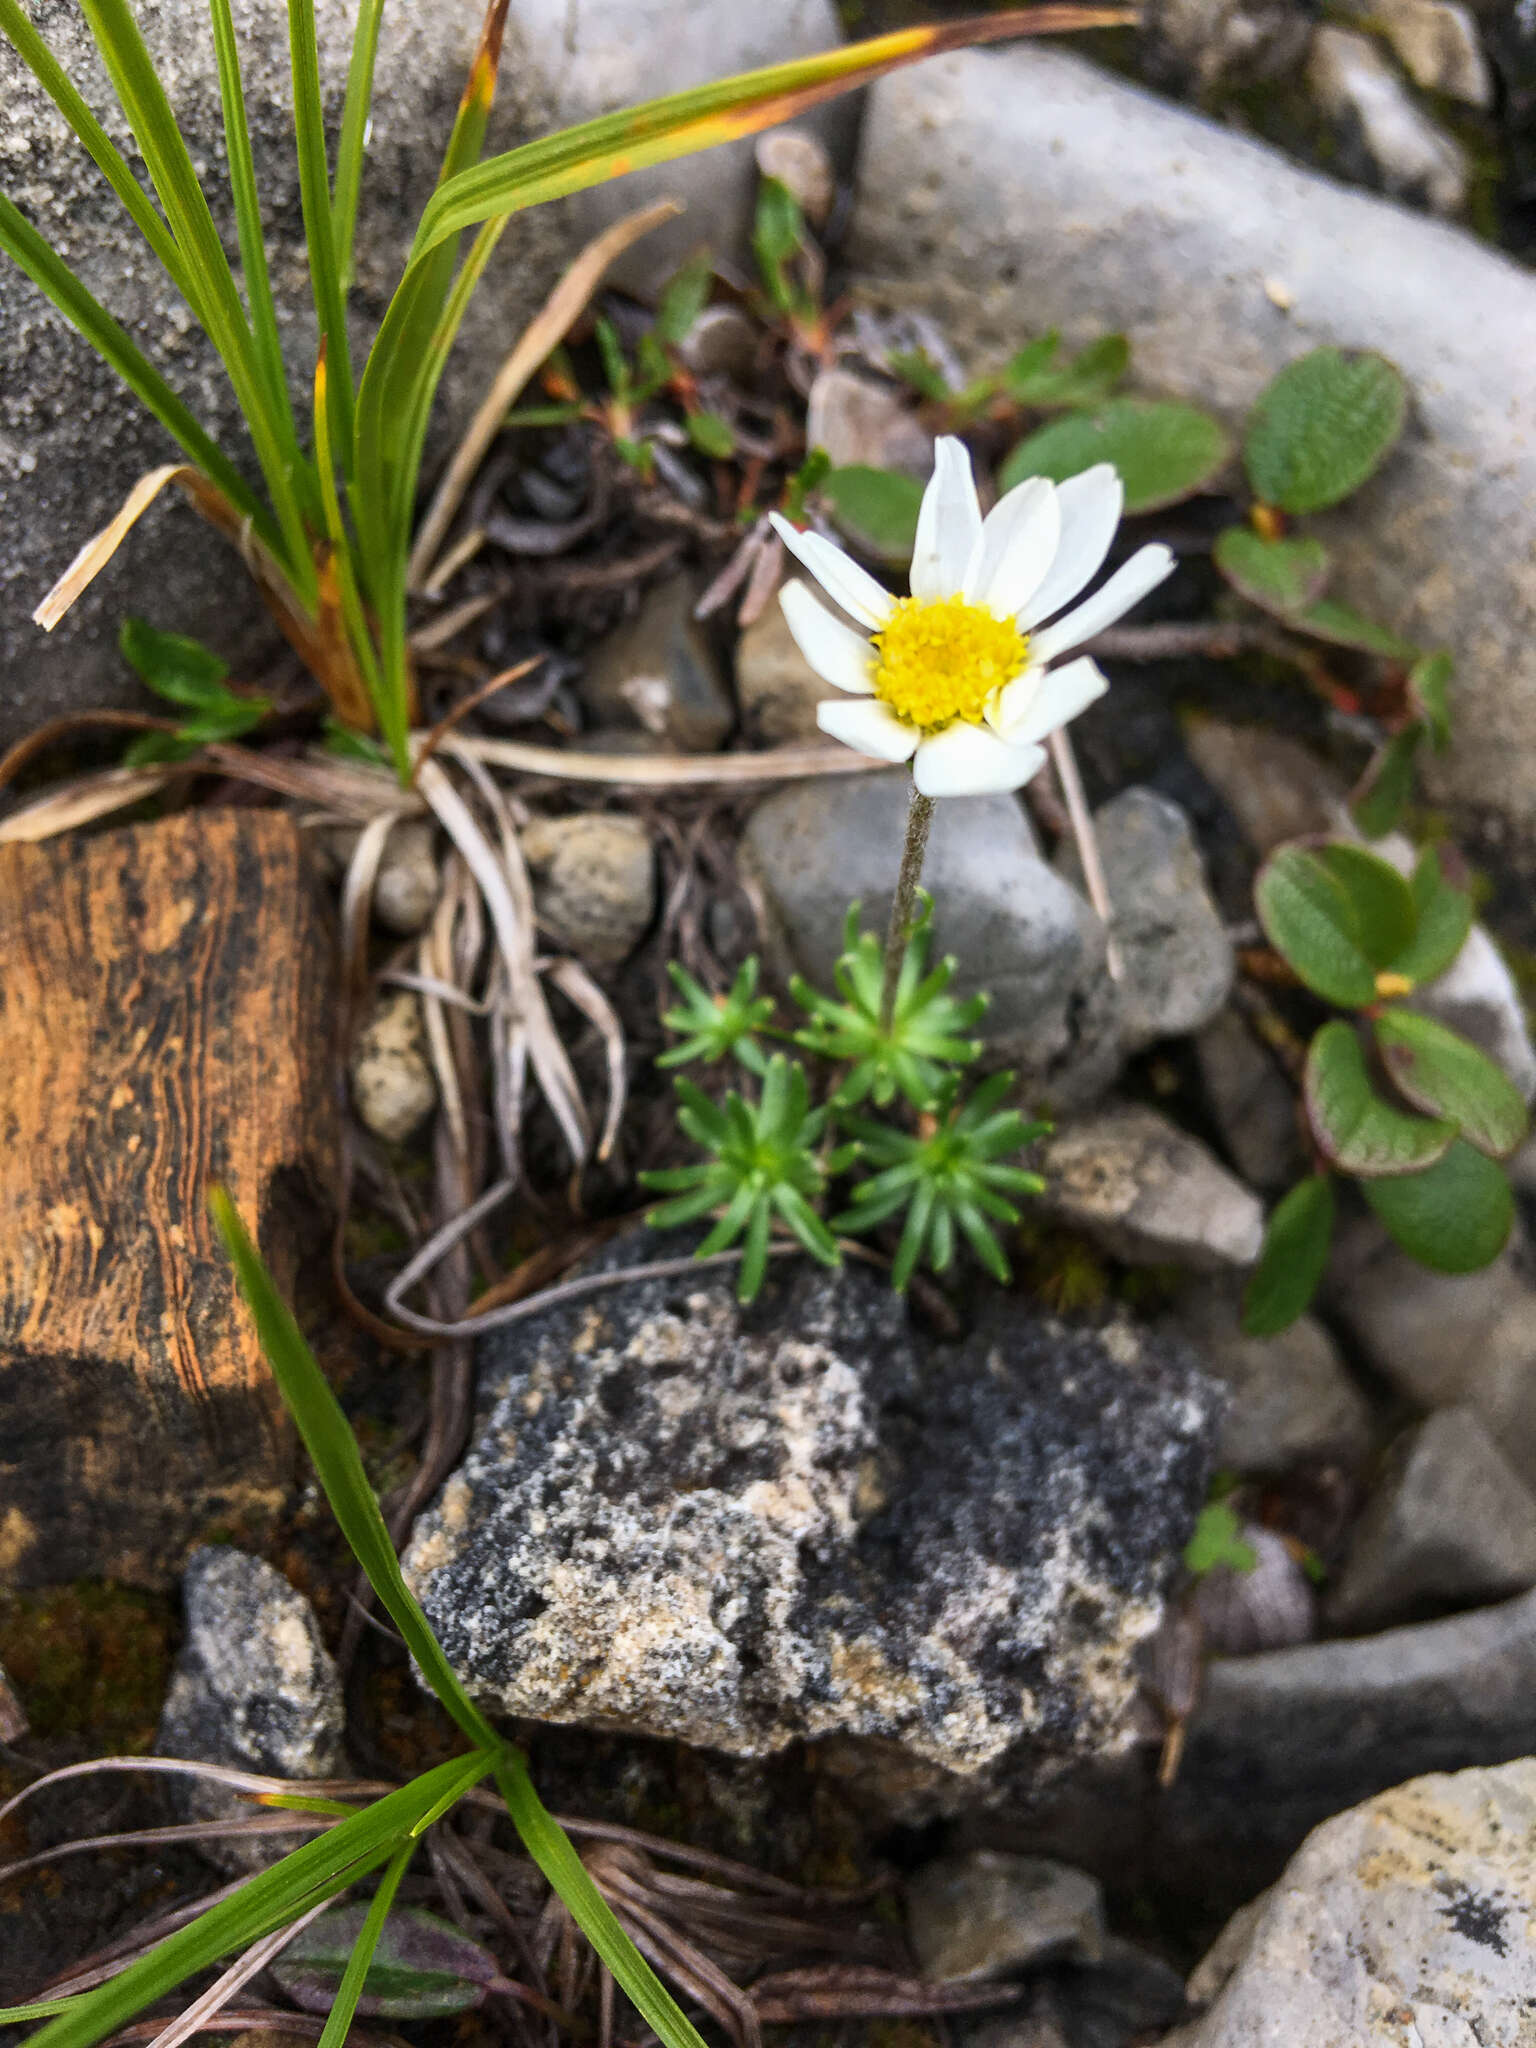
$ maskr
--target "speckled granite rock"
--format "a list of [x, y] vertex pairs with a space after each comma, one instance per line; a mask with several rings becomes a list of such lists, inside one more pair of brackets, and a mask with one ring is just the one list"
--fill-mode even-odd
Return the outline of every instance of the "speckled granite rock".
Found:
[[[340, 1681], [308, 1601], [265, 1561], [231, 1547], [207, 1546], [194, 1551], [183, 1578], [186, 1635], [166, 1698], [156, 1743], [157, 1754], [222, 1764], [297, 1781], [321, 1779], [340, 1773], [345, 1716]], [[281, 1836], [204, 1845], [204, 1853], [226, 1871], [257, 1870], [297, 1845], [297, 1839]], [[180, 1787], [179, 1802], [188, 1819], [249, 1815], [251, 1808], [228, 1791], [193, 1780]]]
[[[850, 1775], [862, 1749], [892, 1751], [959, 1790], [1015, 1751], [1038, 1761], [1125, 1747], [1135, 1647], [1151, 1629], [1205, 1483], [1219, 1399], [1179, 1345], [1122, 1326], [1073, 1332], [1004, 1300], [961, 1347], [932, 1347], [909, 1331], [904, 1306], [860, 1266], [832, 1275], [798, 1260], [776, 1270], [754, 1308], [738, 1309], [727, 1273], [640, 1282], [563, 1307], [482, 1343], [480, 1419], [468, 1458], [418, 1525], [405, 1568], [451, 1661], [489, 1711], [673, 1737], [747, 1757], [769, 1754], [798, 1738], [845, 1738]], [[638, 1232], [598, 1256], [602, 1268], [653, 1257], [679, 1242]]]

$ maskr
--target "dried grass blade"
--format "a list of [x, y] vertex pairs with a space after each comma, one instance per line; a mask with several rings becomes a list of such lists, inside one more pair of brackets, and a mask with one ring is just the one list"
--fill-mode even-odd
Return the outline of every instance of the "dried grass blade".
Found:
[[105, 770], [96, 775], [68, 782], [0, 821], [0, 844], [37, 844], [90, 823], [158, 793], [196, 769], [190, 762], [133, 769]]
[[153, 2038], [150, 2048], [179, 2048], [179, 2044], [204, 2027], [234, 1995], [273, 1961], [330, 1903], [324, 1899], [288, 1925], [257, 1941], [180, 2015]]
[[890, 764], [857, 754], [844, 746], [815, 744], [778, 747], [750, 753], [622, 757], [471, 736], [454, 736], [442, 742], [441, 753], [459, 760], [554, 779], [633, 787], [666, 788], [733, 786], [798, 779], [813, 775], [853, 775], [888, 769]]
[[422, 523], [409, 561], [408, 588], [414, 593], [424, 590], [454, 517], [506, 415], [525, 386], [578, 319], [612, 263], [642, 237], [683, 210], [677, 201], [667, 199], [627, 215], [591, 241], [574, 259], [503, 364], [454, 455]]
[[619, 1017], [601, 988], [577, 960], [566, 958], [551, 963], [546, 970], [547, 977], [576, 1005], [595, 1027], [604, 1041], [609, 1085], [608, 1108], [595, 1156], [603, 1163], [611, 1156], [623, 1115], [627, 1083], [625, 1039]]
[[117, 550], [130, 531], [168, 485], [198, 474], [190, 465], [175, 463], [160, 466], [138, 479], [112, 520], [84, 545], [33, 614], [33, 621], [46, 631], [52, 631]]

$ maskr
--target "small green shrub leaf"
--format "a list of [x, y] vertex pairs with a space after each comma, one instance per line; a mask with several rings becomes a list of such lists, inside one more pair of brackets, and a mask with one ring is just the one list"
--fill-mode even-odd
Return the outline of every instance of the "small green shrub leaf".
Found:
[[706, 251], [695, 256], [677, 271], [664, 290], [656, 312], [655, 333], [664, 344], [676, 345], [686, 339], [704, 310], [713, 285], [714, 265], [712, 256]]
[[1430, 847], [1421, 854], [1410, 884], [1416, 911], [1416, 930], [1409, 944], [1388, 965], [1414, 987], [1435, 979], [1455, 961], [1468, 937], [1475, 913], [1470, 895], [1449, 882], [1444, 876], [1438, 854]]
[[1370, 653], [1386, 659], [1404, 662], [1414, 662], [1419, 651], [1414, 645], [1343, 604], [1331, 599], [1324, 599], [1291, 616], [1291, 623], [1313, 637], [1329, 643]]
[[1429, 1115], [1450, 1118], [1468, 1142], [1493, 1158], [1507, 1157], [1523, 1142], [1529, 1124], [1524, 1098], [1500, 1067], [1461, 1035], [1438, 1022], [1410, 1010], [1391, 1007], [1376, 1019], [1376, 1037], [1386, 1069], [1405, 1099]]
[[[419, 1908], [394, 1909], [386, 1920], [365, 1977], [356, 2010], [359, 2015], [418, 2020], [449, 2015], [478, 2006], [502, 1974], [490, 1954], [447, 1921]], [[270, 1967], [279, 1986], [303, 2012], [329, 2012], [367, 1915], [366, 1903], [330, 1907], [296, 1937]]]
[[1004, 491], [1034, 475], [1061, 482], [1101, 462], [1112, 462], [1123, 480], [1127, 513], [1138, 513], [1174, 504], [1193, 496], [1208, 485], [1229, 457], [1230, 442], [1217, 420], [1196, 408], [1178, 403], [1120, 399], [1093, 413], [1073, 412], [1041, 428], [1017, 445], [1000, 468], [998, 485]]
[[1344, 890], [1353, 908], [1357, 941], [1370, 962], [1379, 970], [1394, 962], [1411, 941], [1418, 926], [1417, 906], [1410, 883], [1387, 861], [1367, 849], [1345, 840], [1322, 844], [1313, 849], [1316, 859]]
[[1416, 923], [1415, 903], [1408, 884], [1385, 862], [1361, 848], [1341, 843], [1321, 846], [1290, 844], [1278, 848], [1261, 870], [1255, 889], [1256, 909], [1267, 936], [1305, 984], [1329, 1002], [1345, 1008], [1365, 1008], [1378, 998], [1376, 973], [1412, 940]]
[[1367, 838], [1378, 839], [1399, 826], [1413, 791], [1415, 758], [1428, 730], [1423, 722], [1415, 720], [1380, 747], [1350, 800], [1350, 810], [1356, 826]]
[[1061, 365], [1053, 363], [1059, 338], [1054, 332], [1016, 354], [1004, 373], [1004, 388], [1019, 405], [1042, 409], [1094, 406], [1104, 403], [1122, 380], [1129, 365], [1129, 344], [1124, 334], [1110, 334], [1088, 345], [1069, 362]]
[[1342, 501], [1372, 476], [1400, 436], [1406, 416], [1407, 390], [1399, 371], [1382, 356], [1370, 352], [1350, 353], [1326, 346], [1310, 352], [1280, 372], [1258, 399], [1249, 418], [1243, 453], [1249, 480], [1260, 501], [1295, 515], [1314, 512]]
[[1309, 537], [1266, 539], [1246, 526], [1234, 526], [1223, 531], [1215, 541], [1213, 556], [1217, 569], [1240, 594], [1263, 609], [1285, 618], [1308, 607], [1320, 598], [1329, 576], [1330, 558], [1323, 544]]
[[1353, 1026], [1339, 1019], [1322, 1027], [1312, 1041], [1305, 1066], [1303, 1096], [1310, 1127], [1322, 1152], [1339, 1170], [1362, 1178], [1413, 1173], [1443, 1156], [1456, 1136], [1456, 1123], [1446, 1118], [1430, 1119], [1406, 1114], [1378, 1096], [1372, 1086], [1359, 1038]]
[[1220, 1565], [1243, 1574], [1252, 1573], [1258, 1562], [1254, 1548], [1242, 1538], [1239, 1518], [1228, 1501], [1209, 1502], [1202, 1510], [1183, 1554], [1183, 1563], [1192, 1576], [1200, 1579]]
[[1260, 1259], [1246, 1291], [1241, 1324], [1246, 1334], [1257, 1337], [1274, 1335], [1288, 1327], [1308, 1308], [1321, 1282], [1330, 1251], [1336, 1207], [1332, 1178], [1320, 1173], [1301, 1182], [1284, 1197], [1270, 1217]]
[[721, 416], [707, 411], [690, 414], [687, 421], [687, 432], [691, 445], [699, 452], [714, 459], [728, 459], [734, 451], [735, 439], [731, 425]]
[[231, 694], [223, 687], [230, 672], [227, 664], [215, 652], [191, 637], [159, 631], [140, 618], [131, 616], [123, 621], [119, 634], [119, 650], [149, 689], [164, 699], [186, 709], [201, 710], [223, 702]]
[[1449, 687], [1454, 675], [1454, 662], [1449, 652], [1442, 650], [1423, 655], [1415, 664], [1408, 678], [1408, 694], [1428, 726], [1435, 752], [1443, 752], [1450, 742]]
[[1362, 1192], [1394, 1240], [1419, 1263], [1446, 1273], [1470, 1272], [1487, 1265], [1504, 1249], [1513, 1223], [1514, 1204], [1510, 1186], [1500, 1167], [1465, 1141], [1458, 1138], [1438, 1161], [1422, 1172], [1402, 1177], [1365, 1181]]
[[883, 563], [904, 567], [911, 560], [924, 487], [903, 473], [860, 465], [852, 465], [830, 470], [820, 486], [840, 531], [857, 547]]

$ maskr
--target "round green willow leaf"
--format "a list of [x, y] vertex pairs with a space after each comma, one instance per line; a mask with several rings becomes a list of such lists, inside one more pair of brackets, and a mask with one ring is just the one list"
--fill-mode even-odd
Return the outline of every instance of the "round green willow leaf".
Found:
[[911, 561], [924, 487], [906, 474], [862, 465], [851, 465], [831, 470], [820, 485], [838, 528], [857, 547], [883, 563], [901, 567]]
[[1310, 848], [1294, 844], [1280, 847], [1266, 862], [1255, 885], [1255, 906], [1267, 937], [1307, 987], [1331, 1003], [1346, 1008], [1365, 1008], [1377, 999], [1375, 971], [1361, 943], [1358, 914], [1345, 887]]
[[1335, 1216], [1335, 1199], [1331, 1178], [1317, 1174], [1297, 1184], [1277, 1206], [1268, 1223], [1261, 1257], [1245, 1295], [1242, 1324], [1245, 1334], [1258, 1337], [1273, 1335], [1287, 1327], [1310, 1306], [1327, 1264]]
[[1456, 1136], [1456, 1124], [1448, 1119], [1428, 1119], [1404, 1113], [1379, 1097], [1372, 1087], [1361, 1045], [1352, 1024], [1336, 1020], [1318, 1031], [1308, 1052], [1302, 1090], [1309, 1123], [1320, 1149], [1335, 1167], [1363, 1179], [1415, 1173], [1444, 1155]]
[[1414, 645], [1343, 604], [1331, 599], [1324, 599], [1291, 616], [1291, 623], [1311, 636], [1330, 643], [1371, 653], [1386, 659], [1407, 662], [1415, 661], [1419, 651]]
[[1354, 936], [1373, 966], [1383, 968], [1394, 962], [1414, 937], [1419, 919], [1411, 885], [1391, 864], [1378, 855], [1347, 841], [1336, 841], [1314, 847], [1315, 857], [1347, 893], [1354, 916]]
[[1469, 1143], [1494, 1159], [1514, 1153], [1527, 1134], [1528, 1120], [1524, 1098], [1502, 1069], [1454, 1030], [1413, 1011], [1393, 1007], [1376, 1018], [1376, 1036], [1387, 1071], [1400, 1092], [1413, 1105], [1431, 1115], [1451, 1118]]
[[1309, 606], [1320, 597], [1328, 579], [1331, 559], [1321, 542], [1309, 537], [1266, 539], [1248, 527], [1236, 526], [1223, 530], [1214, 543], [1213, 558], [1220, 573], [1245, 599], [1283, 618]]
[[1489, 1264], [1504, 1248], [1513, 1224], [1514, 1204], [1509, 1184], [1499, 1166], [1459, 1138], [1440, 1160], [1421, 1173], [1396, 1178], [1365, 1181], [1362, 1192], [1397, 1244], [1423, 1265], [1447, 1273], [1471, 1272]]
[[1048, 336], [1015, 357], [1004, 374], [1004, 387], [1019, 405], [1047, 409], [1101, 404], [1108, 400], [1115, 385], [1124, 377], [1129, 363], [1129, 344], [1123, 334], [1110, 334], [1087, 346], [1067, 364], [1055, 367], [1056, 337]]
[[[388, 1914], [356, 2007], [359, 2015], [401, 2019], [447, 2016], [478, 2006], [501, 1974], [492, 1955], [450, 1923], [421, 1908], [397, 1908]], [[288, 1996], [306, 2012], [330, 2011], [368, 1910], [364, 1903], [330, 1907], [296, 1937], [271, 1966], [271, 1972]]]
[[1437, 853], [1431, 847], [1420, 856], [1410, 885], [1418, 915], [1414, 938], [1388, 965], [1416, 987], [1438, 977], [1456, 960], [1471, 930], [1474, 912], [1470, 895], [1445, 880]]
[[997, 481], [1004, 492], [1033, 475], [1061, 482], [1101, 462], [1111, 462], [1123, 479], [1126, 512], [1138, 513], [1177, 503], [1196, 494], [1212, 480], [1228, 458], [1231, 443], [1215, 418], [1195, 408], [1181, 403], [1120, 399], [1092, 414], [1073, 412], [1041, 428], [1019, 443], [1003, 463]]
[[1375, 353], [1348, 353], [1327, 346], [1313, 351], [1282, 370], [1259, 398], [1249, 418], [1243, 454], [1250, 482], [1260, 501], [1291, 513], [1309, 513], [1336, 504], [1360, 487], [1377, 469], [1400, 436], [1406, 415], [1407, 391], [1401, 375], [1387, 359]]

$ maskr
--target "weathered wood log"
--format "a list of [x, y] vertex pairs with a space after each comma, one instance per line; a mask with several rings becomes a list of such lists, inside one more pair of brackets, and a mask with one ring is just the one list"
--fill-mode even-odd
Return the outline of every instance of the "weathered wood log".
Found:
[[334, 953], [325, 901], [296, 825], [278, 812], [236, 809], [193, 813], [92, 838], [0, 847], [0, 1581], [23, 1586], [99, 1574], [148, 1585], [166, 1583], [209, 1531], [249, 1532], [278, 1511], [295, 1472], [291, 1432], [206, 1210], [210, 1184], [227, 1184], [285, 1290], [326, 1240], [321, 1215], [332, 1180], [337, 1118], [331, 1077]]

